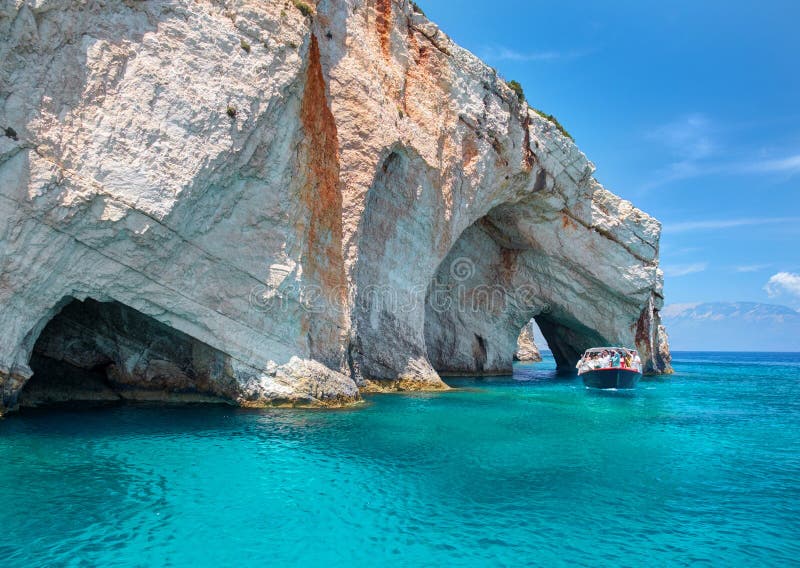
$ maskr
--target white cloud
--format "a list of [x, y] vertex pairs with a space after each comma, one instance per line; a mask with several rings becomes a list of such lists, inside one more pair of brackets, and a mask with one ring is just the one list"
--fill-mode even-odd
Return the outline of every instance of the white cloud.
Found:
[[736, 266], [735, 269], [736, 272], [746, 273], [759, 271], [769, 267], [771, 264], [754, 264], [752, 265], [744, 265]]
[[684, 160], [673, 165], [683, 164], [687, 166], [696, 161], [708, 157], [714, 153], [717, 145], [711, 135], [712, 126], [710, 120], [703, 114], [695, 113], [659, 127], [649, 134], [648, 138], [655, 140], [667, 147]]
[[675, 223], [668, 223], [663, 226], [663, 233], [677, 233], [707, 230], [713, 230], [734, 228], [746, 226], [763, 225], [772, 225], [786, 223], [800, 223], [800, 217], [755, 217], [753, 218], [723, 219], [690, 221]]
[[784, 293], [800, 297], [800, 274], [785, 272], [779, 272], [770, 277], [764, 288], [770, 297], [774, 297]]
[[715, 175], [758, 174], [777, 174], [781, 173], [791, 175], [800, 174], [800, 154], [797, 153], [783, 157], [767, 156], [757, 159], [739, 159], [732, 162], [730, 148], [723, 153], [721, 149], [727, 145], [719, 140], [719, 132], [731, 129], [731, 124], [720, 127], [703, 114], [695, 113], [658, 127], [647, 134], [646, 138], [657, 142], [672, 155], [673, 161], [660, 170], [652, 181], [644, 185], [643, 189], [650, 189], [681, 180]]
[[697, 263], [670, 265], [667, 265], [662, 267], [666, 276], [675, 277], [685, 276], [690, 274], [702, 272], [707, 269], [708, 263], [706, 262], [695, 262]]
[[745, 171], [775, 173], [783, 172], [794, 173], [800, 173], [800, 154], [780, 159], [769, 159], [745, 164]]
[[644, 185], [644, 190], [664, 185], [675, 181], [697, 177], [714, 172], [718, 166], [707, 161], [717, 153], [718, 144], [713, 135], [714, 127], [710, 119], [702, 113], [693, 113], [658, 127], [647, 134], [646, 138], [655, 141], [666, 150], [673, 160], [654, 176], [654, 180]]
[[677, 181], [715, 175], [748, 174], [756, 174], [760, 173], [771, 174], [783, 173], [792, 176], [800, 173], [800, 155], [777, 159], [766, 159], [758, 161], [744, 162], [719, 162], [704, 161], [688, 158], [671, 163], [667, 167], [660, 171], [654, 180], [644, 185], [644, 190], [662, 186]]
[[661, 258], [666, 258], [685, 257], [689, 255], [695, 255], [695, 258], [700, 253], [704, 251], [704, 248], [695, 246], [677, 247], [672, 246], [670, 242], [666, 241], [660, 246]]
[[505, 46], [497, 45], [484, 46], [479, 52], [480, 58], [489, 61], [508, 61], [523, 62], [548, 61], [579, 58], [589, 54], [591, 50], [584, 50], [566, 51], [568, 52], [550, 50], [546, 51], [535, 51], [525, 52], [516, 50]]

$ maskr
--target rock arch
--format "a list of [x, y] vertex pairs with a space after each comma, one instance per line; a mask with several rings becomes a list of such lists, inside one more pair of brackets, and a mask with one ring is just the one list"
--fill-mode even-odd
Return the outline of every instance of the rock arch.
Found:
[[425, 290], [437, 263], [437, 251], [446, 246], [447, 231], [444, 220], [436, 214], [443, 209], [441, 193], [436, 185], [435, 172], [414, 152], [397, 145], [381, 161], [367, 196], [359, 228], [358, 257], [353, 270], [354, 298], [352, 313], [353, 338], [350, 350], [351, 370], [360, 385], [390, 384], [396, 388], [412, 388], [421, 386], [435, 388], [443, 386], [438, 376], [428, 363], [425, 355], [423, 334]]
[[611, 195], [589, 177], [579, 187], [595, 199], [605, 200], [603, 209], [585, 209], [553, 182], [542, 184], [542, 174], [523, 177], [521, 182], [484, 186], [477, 193], [486, 206], [501, 201], [482, 216], [479, 202], [464, 213], [462, 204], [447, 204], [438, 173], [411, 149], [395, 145], [381, 162], [368, 192], [358, 231], [358, 255], [351, 277], [355, 289], [349, 364], [359, 386], [370, 388], [443, 388], [440, 375], [510, 373], [520, 329], [534, 318], [550, 346], [560, 372], [571, 372], [583, 349], [602, 344], [637, 345], [650, 372], [666, 369], [666, 361], [658, 359], [657, 310], [660, 277], [657, 267], [657, 249], [635, 231], [639, 220], [628, 215], [627, 203]]
[[[560, 371], [571, 372], [582, 351], [589, 347], [604, 344], [637, 345], [645, 355], [652, 355], [652, 348], [639, 335], [641, 317], [653, 317], [652, 280], [655, 267], [652, 261], [638, 259], [622, 244], [610, 239], [590, 223], [582, 223], [557, 206], [544, 194], [534, 194], [520, 202], [499, 205], [464, 231], [440, 265], [428, 291], [426, 305], [425, 334], [427, 355], [434, 369], [443, 374], [489, 374], [510, 372], [519, 331], [531, 318], [535, 319], [548, 343]], [[601, 247], [617, 257], [619, 264], [609, 266], [603, 260], [590, 258]], [[660, 363], [650, 356], [651, 371]], [[628, 277], [620, 278], [614, 271], [624, 271]]]

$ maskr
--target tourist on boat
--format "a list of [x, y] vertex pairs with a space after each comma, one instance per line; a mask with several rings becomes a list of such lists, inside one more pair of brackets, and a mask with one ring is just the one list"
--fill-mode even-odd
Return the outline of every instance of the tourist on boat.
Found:
[[595, 367], [596, 361], [596, 354], [592, 353], [588, 353], [583, 357], [579, 363], [580, 367], [579, 369], [582, 373]]
[[633, 359], [633, 363], [634, 367], [637, 371], [641, 371], [641, 361], [638, 352], [636, 352]]
[[628, 351], [627, 350], [623, 359], [624, 363], [624, 365], [627, 369], [632, 367], [632, 357], [630, 352]]
[[634, 358], [637, 354], [635, 350], [619, 346], [613, 347], [597, 347], [587, 349], [583, 355], [579, 373], [585, 386], [589, 388], [610, 389], [629, 389], [634, 388], [642, 376], [642, 371], [634, 365]]

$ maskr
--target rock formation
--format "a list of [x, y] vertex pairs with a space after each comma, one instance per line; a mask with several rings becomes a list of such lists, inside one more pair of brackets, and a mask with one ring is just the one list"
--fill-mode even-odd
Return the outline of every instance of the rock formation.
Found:
[[[601, 187], [592, 177], [593, 165], [551, 122], [535, 113], [486, 65], [454, 43], [406, 0], [321, 0], [317, 5], [297, 2], [122, 1], [17, 0], [0, 4], [0, 187], [0, 409], [15, 408], [36, 364], [77, 366], [104, 379], [116, 397], [137, 391], [146, 398], [197, 397], [243, 404], [339, 404], [357, 399], [361, 389], [445, 388], [438, 373], [456, 370], [482, 372], [511, 357], [521, 325], [535, 316], [560, 366], [568, 369], [582, 349], [594, 343], [636, 343], [650, 373], [670, 370], [660, 326], [662, 276], [658, 268], [659, 223]], [[168, 349], [157, 340], [167, 336], [177, 343]]]
[[514, 361], [529, 362], [538, 362], [542, 361], [542, 357], [538, 348], [534, 341], [533, 322], [528, 322], [522, 329], [517, 340], [517, 347], [513, 357]]
[[70, 302], [47, 325], [38, 338], [31, 359], [32, 376], [19, 398], [20, 405], [28, 407], [67, 402], [95, 403], [128, 400], [162, 400], [178, 402], [227, 402], [233, 400], [244, 406], [279, 405], [283, 404], [315, 406], [338, 405], [352, 400], [358, 393], [352, 381], [316, 362], [293, 359], [282, 368], [253, 369], [235, 362], [227, 355], [183, 333], [116, 302], [99, 302], [88, 299], [83, 302]]

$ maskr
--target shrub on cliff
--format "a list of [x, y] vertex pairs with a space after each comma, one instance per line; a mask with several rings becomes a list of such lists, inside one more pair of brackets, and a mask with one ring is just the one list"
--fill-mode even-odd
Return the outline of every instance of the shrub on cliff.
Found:
[[553, 123], [561, 134], [573, 141], [575, 141], [571, 134], [569, 134], [560, 122], [551, 114], [547, 114], [537, 109], [533, 108], [532, 110], [542, 117]]
[[521, 103], [525, 101], [525, 97], [524, 93], [523, 88], [519, 82], [515, 80], [512, 80], [507, 83], [510, 88], [514, 91]]
[[304, 2], [300, 0], [292, 0], [294, 6], [300, 11], [302, 15], [306, 17], [312, 14], [313, 12], [312, 8]]
[[[554, 115], [545, 113], [535, 108], [531, 107], [534, 112], [554, 124], [560, 133], [574, 142], [574, 139], [570, 133], [564, 128]], [[508, 87], [512, 89], [517, 96], [520, 102], [525, 102], [525, 97], [523, 88], [519, 82], [515, 80], [512, 80], [507, 82]]]

